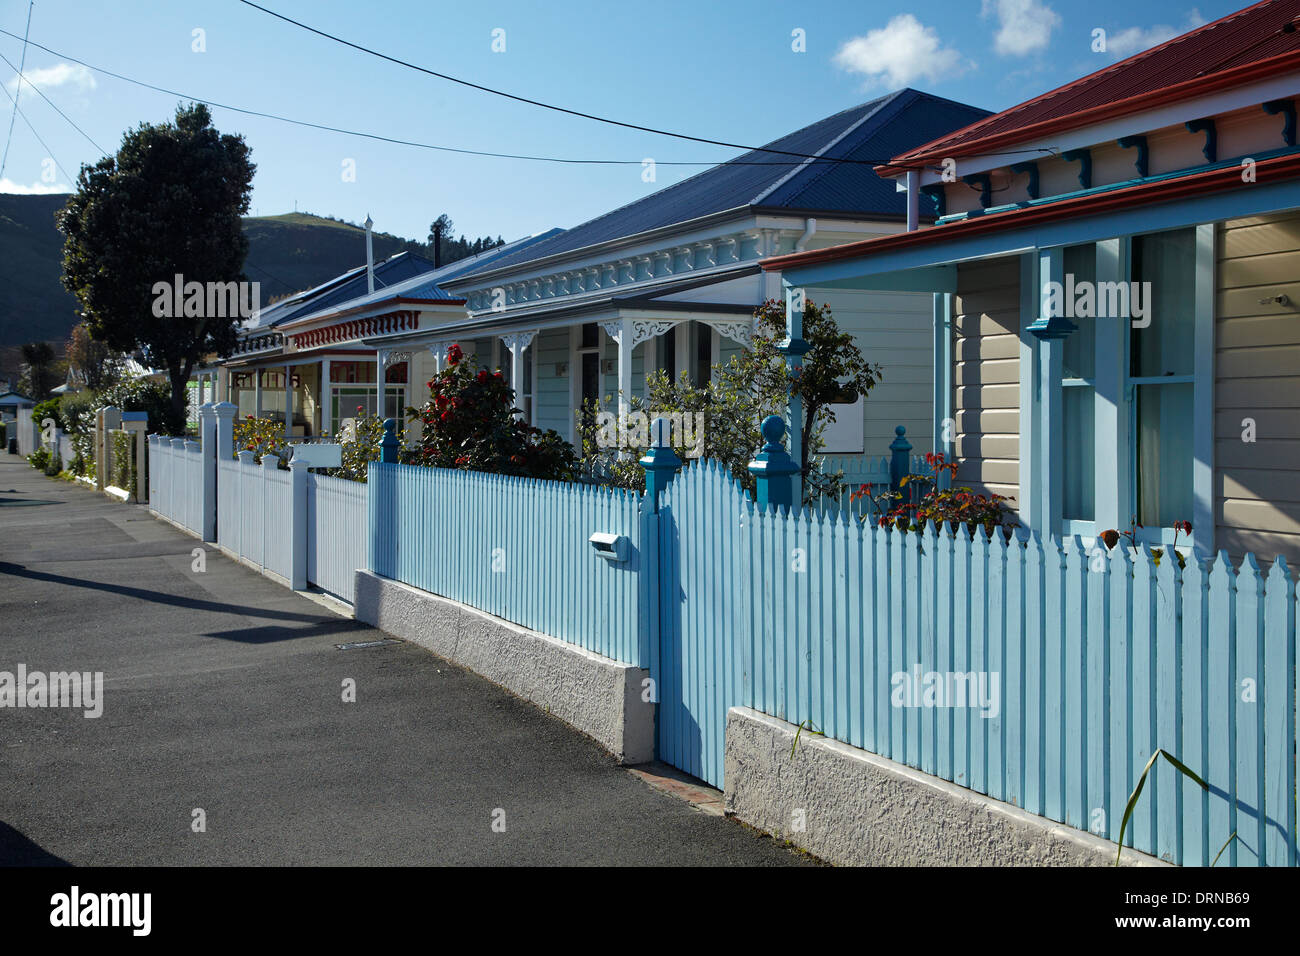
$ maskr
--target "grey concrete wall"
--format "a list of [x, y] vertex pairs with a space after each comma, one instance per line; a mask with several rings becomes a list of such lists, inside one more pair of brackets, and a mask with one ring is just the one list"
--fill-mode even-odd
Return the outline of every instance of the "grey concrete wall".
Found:
[[[790, 842], [827, 861], [843, 865], [1110, 866], [1116, 861], [1115, 843], [1051, 821], [868, 752], [804, 731], [793, 750], [797, 726], [746, 707], [729, 710], [725, 738], [725, 812]], [[1124, 865], [1167, 865], [1152, 857], [1126, 849], [1122, 856]]]
[[648, 670], [620, 663], [458, 603], [360, 569], [356, 573], [355, 618], [425, 648], [446, 659], [474, 671], [543, 708], [599, 742], [622, 763], [642, 763], [654, 759], [655, 704], [642, 701], [642, 681], [648, 677]]

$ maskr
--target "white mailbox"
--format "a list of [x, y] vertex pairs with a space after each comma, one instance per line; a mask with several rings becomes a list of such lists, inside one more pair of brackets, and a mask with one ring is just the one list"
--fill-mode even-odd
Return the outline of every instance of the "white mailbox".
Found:
[[597, 532], [591, 535], [589, 540], [593, 548], [599, 556], [613, 562], [624, 562], [628, 559], [629, 543], [628, 536]]
[[340, 444], [334, 443], [300, 443], [291, 445], [293, 452], [293, 460], [304, 461], [309, 467], [322, 468], [341, 468], [341, 458], [342, 448]]

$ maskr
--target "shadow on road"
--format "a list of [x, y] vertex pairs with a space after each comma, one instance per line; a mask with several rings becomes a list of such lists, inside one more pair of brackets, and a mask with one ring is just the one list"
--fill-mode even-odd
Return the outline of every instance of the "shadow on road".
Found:
[[9, 825], [0, 820], [0, 866], [71, 866], [67, 861], [50, 853]]

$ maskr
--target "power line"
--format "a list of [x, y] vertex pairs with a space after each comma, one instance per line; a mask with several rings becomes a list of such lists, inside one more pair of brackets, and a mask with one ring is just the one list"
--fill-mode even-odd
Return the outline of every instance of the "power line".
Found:
[[[95, 72], [154, 91], [242, 114], [339, 134], [360, 137], [400, 145], [466, 155], [566, 164], [609, 165], [644, 165], [644, 160], [587, 159], [507, 153], [453, 147], [408, 140], [301, 120], [282, 115], [235, 106], [159, 86], [112, 71], [42, 45], [30, 40], [30, 45], [58, 57], [83, 66]], [[656, 161], [656, 166], [719, 166], [718, 160], [704, 161]], [[787, 167], [796, 165], [794, 161], [744, 161], [732, 160], [730, 165], [779, 166]], [[842, 162], [835, 159], [816, 157], [813, 162]], [[16, 35], [0, 28], [0, 34], [16, 39], [22, 39]]]
[[[14, 99], [14, 113], [12, 113], [3, 157], [0, 161], [0, 176], [2, 176], [7, 163], [7, 157], [11, 143], [13, 130], [18, 110], [17, 99]], [[25, 58], [27, 50], [27, 41], [30, 30], [30, 23], [34, 0], [29, 0], [29, 8], [27, 16], [24, 38], [24, 44], [21, 56], [21, 62], [25, 67]], [[20, 74], [16, 92], [20, 97], [22, 79]]]
[[[833, 159], [806, 153], [752, 146], [695, 136], [613, 119], [524, 97], [436, 71], [380, 52], [311, 26], [248, 0], [238, 0], [243, 4], [317, 35], [380, 59], [418, 71], [427, 75], [518, 102], [569, 115], [623, 128], [705, 144], [758, 152], [764, 152], [806, 159], [873, 166], [885, 164], [894, 165], [887, 159]], [[897, 168], [910, 169], [927, 168], [897, 164]]]
[[[54, 155], [53, 152], [41, 137], [26, 115], [21, 110], [15, 98], [0, 84], [0, 88], [13, 104], [15, 113], [23, 118], [25, 123], [40, 144], [46, 151], [57, 167], [71, 183], [73, 179]], [[0, 174], [4, 169], [0, 167]]]
[[[101, 147], [83, 130], [41, 91], [39, 87], [29, 79], [28, 86], [33, 90], [52, 108], [93, 146], [102, 155], [107, 155], [106, 151]], [[25, 77], [20, 68], [15, 68], [9, 59], [0, 53], [0, 60], [16, 71], [21, 81]]]
[[[565, 164], [592, 165], [645, 165], [643, 160], [586, 159], [508, 153], [460, 148], [409, 140], [311, 122], [273, 113], [235, 106], [159, 86], [98, 66], [30, 40], [30, 46], [93, 71], [146, 89], [237, 113], [323, 131], [423, 149], [466, 155]], [[775, 161], [729, 161], [731, 165], [776, 166], [789, 167], [797, 164], [793, 159]], [[710, 166], [719, 165], [717, 160], [703, 161], [656, 161], [656, 166]], [[841, 162], [839, 160], [821, 157], [811, 160], [815, 162]], [[16, 39], [23, 38], [0, 28], [0, 34]]]

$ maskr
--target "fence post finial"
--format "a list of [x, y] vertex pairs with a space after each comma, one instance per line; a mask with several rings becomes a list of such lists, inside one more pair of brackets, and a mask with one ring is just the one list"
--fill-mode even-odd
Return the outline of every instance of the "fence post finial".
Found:
[[772, 415], [763, 420], [761, 431], [765, 444], [747, 468], [755, 476], [757, 484], [757, 502], [761, 508], [783, 506], [794, 509], [796, 480], [800, 470], [799, 464], [791, 458], [782, 443], [787, 427], [780, 416]]
[[660, 505], [660, 495], [666, 489], [682, 466], [682, 461], [672, 448], [670, 439], [671, 423], [666, 417], [657, 417], [651, 424], [651, 445], [639, 463], [646, 473], [646, 495], [653, 513], [657, 513]]
[[911, 472], [911, 455], [912, 445], [905, 437], [905, 427], [900, 425], [895, 428], [896, 437], [890, 446], [891, 455], [890, 470], [890, 483], [891, 491], [896, 492], [900, 490], [902, 481]]
[[382, 463], [397, 463], [400, 443], [395, 433], [396, 425], [396, 419], [388, 418], [383, 421], [384, 435], [380, 443]]

